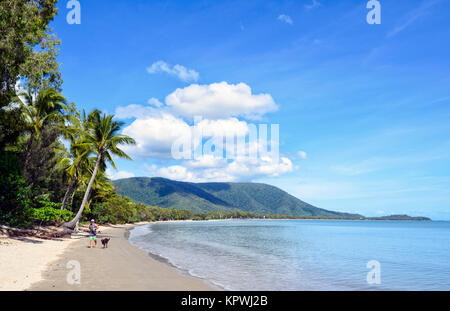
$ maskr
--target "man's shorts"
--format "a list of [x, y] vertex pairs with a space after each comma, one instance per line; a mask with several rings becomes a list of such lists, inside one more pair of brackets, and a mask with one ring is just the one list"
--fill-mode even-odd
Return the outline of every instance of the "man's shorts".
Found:
[[96, 240], [96, 236], [90, 236], [89, 238], [90, 240], [94, 240], [95, 241]]

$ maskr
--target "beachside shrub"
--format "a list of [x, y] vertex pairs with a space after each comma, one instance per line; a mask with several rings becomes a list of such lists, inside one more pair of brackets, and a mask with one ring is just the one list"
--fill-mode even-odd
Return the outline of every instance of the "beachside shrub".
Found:
[[148, 206], [142, 203], [136, 203], [136, 207], [138, 212], [140, 221], [154, 221], [157, 219], [156, 218], [153, 212], [154, 210], [158, 208], [153, 206]]
[[42, 225], [51, 225], [58, 224], [63, 222], [68, 221], [73, 217], [73, 212], [66, 210], [61, 210], [61, 203], [56, 203], [48, 201], [40, 201], [39, 204], [41, 207], [37, 208], [33, 208], [31, 212], [31, 217], [33, 221], [37, 224]]
[[141, 221], [139, 215], [136, 205], [131, 199], [118, 195], [114, 194], [109, 197], [104, 201], [93, 204], [91, 214], [94, 219], [99, 223], [110, 223], [119, 224], [135, 222]]

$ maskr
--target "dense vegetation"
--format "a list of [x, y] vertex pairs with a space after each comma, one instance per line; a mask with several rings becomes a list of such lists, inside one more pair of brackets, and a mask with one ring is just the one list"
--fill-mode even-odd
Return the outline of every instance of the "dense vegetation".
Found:
[[[55, 6], [56, 0], [5, 0], [0, 2], [0, 172], [0, 224], [19, 227], [65, 223], [66, 228], [73, 229], [79, 221], [92, 216], [91, 205], [95, 207], [96, 215], [106, 217], [102, 212], [111, 212], [110, 197], [115, 198], [114, 189], [110, 181], [105, 175], [105, 170], [108, 164], [116, 169], [112, 156], [130, 159], [118, 146], [125, 144], [134, 144], [133, 139], [119, 133], [122, 123], [115, 121], [113, 116], [104, 114], [97, 109], [88, 113], [78, 110], [74, 103], [69, 103], [61, 92], [62, 81], [56, 60], [59, 42], [48, 25], [57, 13]], [[128, 215], [116, 216], [117, 220], [130, 219]]]
[[[52, 33], [47, 24], [56, 16], [55, 0], [26, 1], [22, 0], [5, 0], [0, 2], [0, 173], [2, 177], [0, 181], [0, 223], [26, 226], [40, 220], [41, 214], [36, 212], [33, 208], [47, 209], [52, 199], [56, 200], [63, 183], [62, 174], [54, 164], [56, 156], [50, 152], [60, 143], [55, 139], [57, 128], [50, 118], [29, 114], [38, 110], [18, 105], [16, 85], [18, 81], [31, 92], [37, 93], [40, 89], [53, 89], [57, 94], [62, 82], [58, 69], [59, 65], [55, 62], [59, 41]], [[46, 114], [53, 116], [61, 112], [60, 108], [49, 103]], [[33, 156], [37, 151], [42, 153], [39, 157]]]
[[156, 221], [179, 220], [203, 220], [226, 219], [317, 219], [326, 219], [329, 217], [312, 216], [295, 216], [275, 214], [263, 214], [241, 211], [242, 210], [224, 211], [214, 211], [195, 213], [188, 210], [180, 209], [171, 209], [154, 206], [150, 206], [142, 203], [138, 203], [125, 196], [115, 194], [103, 201], [92, 205], [92, 209], [86, 216], [95, 218], [100, 223], [130, 223], [142, 221]]
[[189, 183], [160, 178], [150, 178], [140, 177], [117, 180], [113, 182], [119, 193], [129, 197], [136, 201], [151, 205], [155, 205], [172, 209], [181, 209], [188, 210], [194, 213], [201, 213], [217, 211], [228, 212], [239, 210], [261, 215], [283, 215], [319, 218], [341, 218], [358, 219], [364, 216], [359, 215], [335, 212], [317, 208], [294, 197], [276, 187], [264, 184], [252, 183]]

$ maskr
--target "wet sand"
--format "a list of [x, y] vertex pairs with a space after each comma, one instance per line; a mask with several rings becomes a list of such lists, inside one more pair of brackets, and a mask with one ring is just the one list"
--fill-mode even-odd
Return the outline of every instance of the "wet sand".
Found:
[[[130, 244], [126, 237], [127, 231], [132, 225], [101, 227], [98, 236], [98, 248], [88, 248], [89, 243], [87, 236], [69, 244], [57, 261], [51, 263], [42, 274], [43, 281], [34, 283], [26, 290], [34, 290], [38, 291], [47, 290], [65, 291], [78, 290], [86, 291], [121, 290], [129, 291], [133, 290], [140, 291], [185, 291], [217, 290], [213, 286], [200, 279], [185, 275], [176, 269], [152, 258], [144, 251]], [[105, 237], [110, 237], [109, 248], [102, 249], [100, 240]], [[78, 262], [80, 274], [76, 273]]]

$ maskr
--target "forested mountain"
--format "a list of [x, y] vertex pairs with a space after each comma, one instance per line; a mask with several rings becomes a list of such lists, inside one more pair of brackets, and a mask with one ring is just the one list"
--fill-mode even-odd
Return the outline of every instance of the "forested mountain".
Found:
[[224, 211], [237, 210], [266, 214], [276, 214], [302, 216], [310, 216], [340, 218], [361, 218], [361, 215], [342, 213], [321, 209], [311, 205], [297, 198], [274, 186], [258, 183], [230, 183], [226, 182], [214, 183], [193, 183], [176, 181], [158, 177], [152, 178], [138, 177], [117, 180], [113, 182], [118, 193], [129, 197], [136, 201], [151, 205], [169, 208], [188, 210], [194, 213], [220, 210]]

